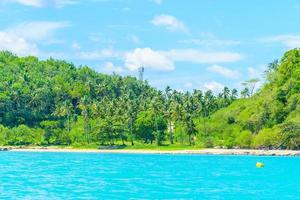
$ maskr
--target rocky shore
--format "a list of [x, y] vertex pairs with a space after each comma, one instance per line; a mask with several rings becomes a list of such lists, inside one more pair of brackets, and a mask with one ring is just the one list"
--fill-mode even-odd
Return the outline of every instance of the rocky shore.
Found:
[[115, 149], [80, 149], [64, 148], [42, 147], [32, 147], [30, 148], [26, 147], [22, 148], [6, 147], [1, 147], [0, 151], [26, 152], [68, 152], [91, 153], [108, 153], [131, 154], [188, 154], [211, 155], [245, 155], [268, 156], [300, 156], [300, 150], [266, 150], [244, 149], [210, 149], [188, 150], [137, 150]]

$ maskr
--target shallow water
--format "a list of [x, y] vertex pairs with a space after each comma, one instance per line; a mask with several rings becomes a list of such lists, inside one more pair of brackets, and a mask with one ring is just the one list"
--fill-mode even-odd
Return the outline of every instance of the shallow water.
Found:
[[[120, 199], [300, 199], [300, 157], [269, 157], [247, 156], [220, 156], [198, 155], [160, 155], [120, 154], [74, 153], [43, 153], [21, 152], [0, 152], [0, 199]], [[265, 162], [265, 168], [255, 168], [256, 161]]]

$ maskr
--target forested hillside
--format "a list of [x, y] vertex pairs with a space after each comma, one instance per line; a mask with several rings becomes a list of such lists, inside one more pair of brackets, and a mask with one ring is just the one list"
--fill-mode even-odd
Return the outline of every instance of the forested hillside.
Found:
[[182, 93], [167, 87], [165, 91], [159, 91], [150, 86], [145, 82], [138, 81], [133, 77], [123, 77], [116, 75], [106, 75], [98, 73], [85, 66], [76, 67], [72, 64], [62, 61], [51, 59], [40, 61], [34, 57], [28, 57], [20, 58], [8, 52], [0, 52], [0, 59], [0, 141], [0, 145], [72, 145], [101, 144], [105, 145], [122, 144], [133, 145], [137, 142], [141, 144], [187, 144], [192, 145], [196, 143], [196, 135], [200, 134], [195, 127], [194, 119], [200, 116], [207, 117], [219, 109], [227, 106], [237, 98], [237, 91], [224, 88], [223, 93], [215, 97], [211, 91], [203, 92], [196, 90], [192, 93]]
[[212, 142], [212, 146], [242, 147], [246, 148], [250, 147], [261, 148], [279, 148], [300, 149], [300, 49], [294, 49], [285, 53], [281, 60], [270, 63], [268, 69], [265, 73], [267, 82], [258, 93], [249, 98], [243, 98], [239, 99], [226, 108], [218, 111], [210, 117], [207, 127], [209, 131]]
[[244, 148], [285, 148], [298, 149], [300, 145], [300, 92], [300, 50], [295, 49], [286, 53], [280, 61], [271, 63], [266, 74], [267, 82], [256, 95], [248, 84], [243, 91], [239, 99], [237, 89], [229, 90], [226, 86], [219, 95], [214, 95], [212, 91], [196, 91], [183, 93], [167, 87], [163, 92], [152, 87], [146, 82], [139, 81], [135, 78], [100, 74], [85, 66], [78, 67], [64, 61], [50, 59], [43, 61], [39, 60], [35, 57], [18, 57], [8, 52], [0, 52], [0, 145], [67, 145], [78, 146], [92, 144], [99, 145], [129, 145], [144, 144], [163, 145], [193, 145], [197, 147], [222, 147], [231, 148], [235, 147]]

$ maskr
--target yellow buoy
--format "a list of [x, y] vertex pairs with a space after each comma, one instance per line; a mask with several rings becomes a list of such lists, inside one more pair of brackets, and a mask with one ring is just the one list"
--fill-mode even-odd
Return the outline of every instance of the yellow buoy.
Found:
[[260, 162], [257, 162], [256, 165], [257, 168], [261, 168], [265, 166], [264, 163]]

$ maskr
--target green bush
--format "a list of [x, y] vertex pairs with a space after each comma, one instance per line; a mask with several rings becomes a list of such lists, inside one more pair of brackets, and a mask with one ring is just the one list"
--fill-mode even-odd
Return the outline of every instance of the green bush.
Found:
[[38, 145], [42, 144], [43, 140], [44, 131], [41, 129], [36, 129], [27, 127], [29, 126], [24, 125], [20, 125], [17, 127], [15, 127], [11, 129], [6, 129], [6, 133], [7, 143], [9, 145]]
[[229, 118], [228, 116], [227, 122], [228, 124], [232, 124], [235, 123], [235, 118], [231, 116]]
[[205, 138], [204, 141], [204, 145], [206, 148], [210, 148], [214, 147], [214, 142], [213, 144], [214, 140], [212, 137], [207, 137], [209, 138]]
[[251, 141], [252, 143], [253, 136], [251, 132], [247, 130], [243, 131], [236, 137], [235, 142], [236, 146], [240, 147], [241, 148], [249, 148], [251, 145]]
[[0, 124], [0, 145], [6, 145], [7, 143], [7, 134], [8, 128], [3, 126], [3, 125]]
[[279, 145], [280, 137], [279, 132], [279, 128], [275, 127], [276, 128], [266, 128], [261, 130], [254, 138], [252, 145], [255, 148], [273, 148], [278, 146]]
[[58, 121], [52, 121], [48, 120], [46, 121], [42, 121], [40, 124], [44, 131], [45, 131], [44, 138], [45, 143], [48, 144], [56, 145], [69, 144], [69, 138], [66, 133], [61, 127], [62, 127], [60, 122]]

